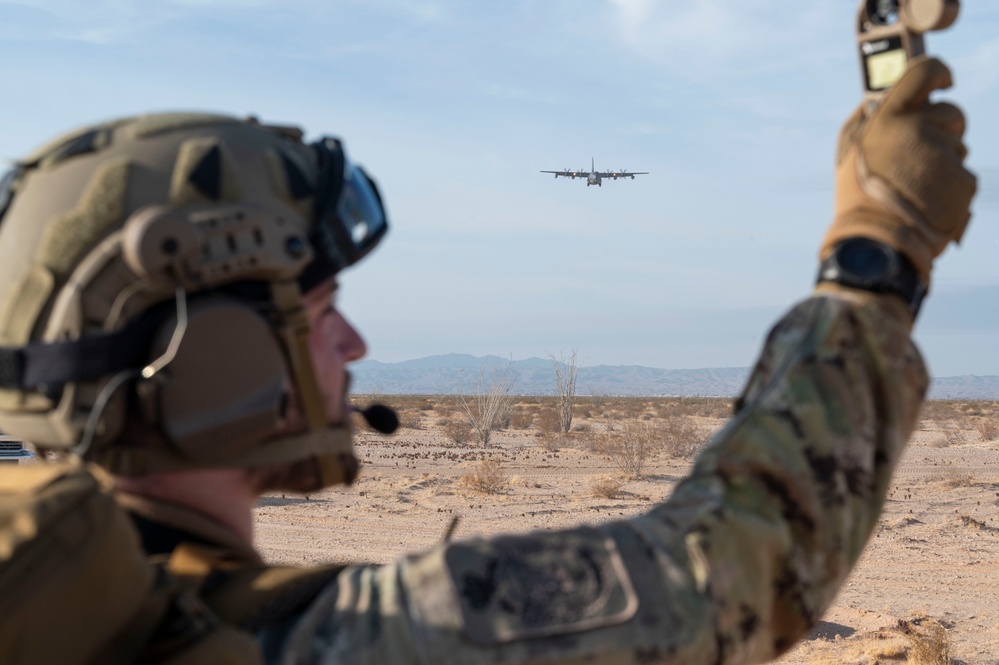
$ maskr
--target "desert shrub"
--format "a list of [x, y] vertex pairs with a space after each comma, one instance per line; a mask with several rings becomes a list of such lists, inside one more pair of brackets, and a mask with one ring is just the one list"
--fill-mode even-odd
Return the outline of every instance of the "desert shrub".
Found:
[[542, 408], [534, 418], [534, 423], [539, 437], [545, 437], [551, 435], [560, 433], [560, 427], [559, 416], [554, 408]]
[[614, 499], [619, 496], [626, 480], [620, 476], [612, 475], [601, 475], [592, 479], [589, 484], [590, 493], [596, 497], [610, 499]]
[[986, 442], [999, 438], [999, 418], [991, 417], [987, 417], [978, 420], [976, 424], [976, 430], [978, 431], [981, 441]]
[[949, 425], [943, 430], [943, 439], [946, 446], [956, 446], [966, 444], [966, 434], [959, 426]]
[[508, 487], [509, 481], [499, 461], [492, 459], [487, 459], [481, 461], [469, 471], [461, 475], [460, 482], [462, 486], [482, 493], [491, 494], [499, 493]]
[[908, 654], [909, 662], [915, 665], [950, 665], [954, 662], [950, 656], [950, 645], [946, 629], [940, 623], [933, 621], [926, 625], [914, 626], [914, 622], [899, 620], [899, 630], [911, 638], [911, 646]]
[[658, 426], [662, 440], [663, 452], [673, 458], [685, 458], [692, 457], [704, 444], [704, 438], [696, 424], [687, 416], [675, 416], [659, 419]]
[[532, 427], [534, 422], [534, 413], [526, 408], [520, 407], [513, 410], [509, 420], [508, 427], [515, 429], [528, 429]]
[[651, 420], [627, 420], [604, 432], [598, 439], [597, 448], [609, 457], [621, 471], [634, 477], [640, 477], [647, 462], [661, 454], [674, 458], [683, 458], [690, 457], [705, 443], [699, 429], [690, 418], [683, 416], [673, 416]]
[[501, 401], [494, 420], [494, 429], [499, 430], [510, 429], [514, 411], [512, 398], [505, 400]]
[[600, 448], [623, 473], [635, 478], [642, 477], [645, 465], [655, 456], [658, 446], [655, 425], [646, 421], [630, 420], [625, 422], [620, 431], [609, 432], [605, 433], [600, 442]]
[[460, 408], [473, 430], [478, 441], [484, 446], [489, 444], [492, 431], [508, 426], [514, 397], [510, 392], [515, 377], [511, 370], [512, 360], [503, 369], [495, 368], [488, 374], [484, 367], [480, 368], [475, 383], [474, 391], [466, 392], [462, 383], [462, 391], [457, 397]]
[[571, 443], [573, 439], [572, 435], [556, 431], [552, 432], [537, 433], [536, 439], [540, 447], [547, 452], [557, 452]]
[[592, 427], [587, 423], [578, 423], [572, 426], [572, 431], [580, 433], [588, 433], [592, 431]]
[[559, 428], [561, 432], [569, 432], [571, 428], [576, 399], [575, 387], [578, 368], [577, 349], [573, 349], [567, 353], [563, 350], [558, 357], [552, 352], [547, 353], [552, 362], [555, 375], [555, 407], [559, 420]]
[[574, 431], [565, 436], [564, 443], [577, 449], [592, 453], [600, 453], [599, 442], [601, 434], [594, 431], [588, 428], [584, 431]]
[[538, 437], [538, 441], [541, 448], [548, 452], [557, 452], [565, 446], [566, 438], [563, 434], [557, 433], [553, 433], [551, 434], [546, 434]]
[[467, 443], [471, 440], [473, 434], [473, 430], [470, 424], [464, 418], [457, 418], [452, 420], [448, 420], [443, 429], [446, 437], [451, 441], [459, 445]]

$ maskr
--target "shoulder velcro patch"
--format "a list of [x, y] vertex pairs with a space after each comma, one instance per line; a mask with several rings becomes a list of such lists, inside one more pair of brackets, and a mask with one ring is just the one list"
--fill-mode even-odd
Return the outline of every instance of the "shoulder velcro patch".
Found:
[[466, 634], [473, 641], [485, 645], [498, 644], [522, 639], [572, 633], [625, 622], [634, 616], [638, 605], [637, 596], [613, 540], [597, 529], [585, 528], [576, 531], [460, 543], [448, 547], [445, 558], [447, 568], [457, 593]]

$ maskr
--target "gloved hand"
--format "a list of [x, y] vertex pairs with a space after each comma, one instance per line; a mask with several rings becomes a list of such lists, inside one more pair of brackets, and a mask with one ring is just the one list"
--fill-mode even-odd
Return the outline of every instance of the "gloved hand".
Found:
[[906, 73], [872, 113], [865, 103], [848, 120], [841, 131], [837, 159], [835, 217], [822, 243], [820, 261], [830, 255], [836, 243], [849, 237], [866, 237], [891, 246], [907, 257], [928, 286], [932, 260], [942, 252], [950, 241], [960, 241], [970, 218], [970, 204], [977, 187], [976, 177], [962, 165], [968, 151], [961, 140], [966, 126], [964, 115], [958, 107], [948, 103], [930, 103], [929, 98], [933, 90], [951, 88], [952, 78], [949, 69], [937, 59], [920, 57], [912, 60]]

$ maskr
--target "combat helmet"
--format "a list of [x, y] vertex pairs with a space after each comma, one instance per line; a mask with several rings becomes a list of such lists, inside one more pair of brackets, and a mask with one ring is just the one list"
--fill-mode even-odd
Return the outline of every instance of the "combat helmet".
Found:
[[[218, 115], [185, 113], [145, 115], [87, 127], [56, 139], [14, 165], [0, 183], [0, 429], [45, 450], [77, 454], [121, 475], [218, 467], [252, 467], [315, 461], [324, 486], [353, 480], [357, 470], [349, 427], [327, 425], [307, 342], [308, 330], [301, 294], [368, 254], [387, 232], [387, 219], [374, 181], [347, 159], [341, 141], [328, 137], [307, 145], [300, 129]], [[293, 386], [306, 424], [305, 431], [287, 434], [284, 419], [289, 384]]]

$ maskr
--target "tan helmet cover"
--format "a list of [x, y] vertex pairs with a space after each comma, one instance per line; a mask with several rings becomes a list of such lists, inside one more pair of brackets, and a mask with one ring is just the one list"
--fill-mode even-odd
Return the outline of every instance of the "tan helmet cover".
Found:
[[[162, 310], [143, 371], [60, 385], [0, 390], [0, 429], [45, 449], [76, 451], [120, 474], [227, 466], [265, 466], [318, 459], [325, 483], [350, 482], [354, 473], [336, 471], [340, 459], [356, 469], [348, 427], [328, 427], [319, 409], [320, 397], [307, 345], [308, 328], [296, 279], [314, 256], [308, 241], [318, 176], [317, 158], [298, 130], [208, 114], [162, 114], [137, 117], [85, 128], [52, 141], [22, 161], [9, 208], [0, 223], [0, 347], [23, 347], [30, 343], [52, 343], [119, 331], [155, 310]], [[283, 406], [289, 384], [294, 385], [309, 424], [306, 432], [284, 435]], [[227, 288], [247, 282], [263, 286], [269, 306], [261, 308], [226, 293]]]

